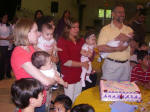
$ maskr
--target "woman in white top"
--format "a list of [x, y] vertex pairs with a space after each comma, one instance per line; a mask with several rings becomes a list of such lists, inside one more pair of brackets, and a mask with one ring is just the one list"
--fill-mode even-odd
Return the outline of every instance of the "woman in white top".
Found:
[[7, 14], [3, 14], [3, 15], [0, 21], [0, 80], [1, 80], [3, 79], [5, 75], [9, 78], [11, 78], [10, 71], [11, 71], [10, 64], [10, 58], [8, 50], [9, 50], [10, 45], [10, 41], [12, 38], [11, 33], [12, 35], [12, 28], [10, 24], [8, 22], [8, 16]]

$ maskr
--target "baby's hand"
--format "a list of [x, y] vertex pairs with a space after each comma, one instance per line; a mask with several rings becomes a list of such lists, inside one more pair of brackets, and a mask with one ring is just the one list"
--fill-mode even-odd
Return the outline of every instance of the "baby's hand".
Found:
[[128, 33], [127, 36], [131, 39], [134, 35], [134, 33], [132, 32]]

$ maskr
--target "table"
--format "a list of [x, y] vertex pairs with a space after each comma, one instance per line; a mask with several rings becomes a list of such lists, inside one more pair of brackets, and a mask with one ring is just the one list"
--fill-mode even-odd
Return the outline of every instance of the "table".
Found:
[[[110, 112], [111, 110], [112, 109], [108, 106], [114, 102], [109, 102], [101, 101], [100, 98], [99, 90], [99, 86], [97, 86], [92, 88], [91, 88], [84, 91], [77, 97], [74, 103], [74, 105], [81, 104], [88, 104], [94, 107], [95, 111], [96, 112]], [[141, 103], [133, 102], [124, 102], [132, 105], [138, 105], [140, 108], [143, 104], [145, 107], [150, 100], [150, 90], [147, 90], [141, 87], [140, 88], [142, 96], [142, 101]], [[136, 112], [139, 112], [139, 110], [136, 110]]]

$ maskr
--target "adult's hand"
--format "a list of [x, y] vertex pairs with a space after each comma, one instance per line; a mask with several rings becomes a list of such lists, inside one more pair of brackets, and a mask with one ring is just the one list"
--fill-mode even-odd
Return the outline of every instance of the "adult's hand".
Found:
[[128, 48], [128, 46], [124, 46], [122, 42], [119, 46], [114, 48], [116, 52], [117, 51], [122, 51]]
[[129, 35], [123, 34], [125, 33], [120, 33], [116, 38], [116, 40], [123, 41], [124, 42], [129, 40]]
[[89, 64], [89, 61], [85, 61], [87, 62], [82, 62], [82, 67], [86, 68], [88, 71], [89, 66], [88, 62]]
[[24, 70], [34, 78], [40, 81], [43, 85], [48, 86], [53, 85], [55, 82], [56, 81], [51, 78], [46, 77], [45, 75], [41, 73], [39, 69], [38, 69], [34, 66], [33, 66], [31, 62], [27, 62], [23, 64], [22, 67]]

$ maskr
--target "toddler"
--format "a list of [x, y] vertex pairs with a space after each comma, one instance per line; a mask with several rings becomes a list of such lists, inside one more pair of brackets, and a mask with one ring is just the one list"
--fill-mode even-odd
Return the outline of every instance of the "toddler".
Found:
[[50, 59], [50, 54], [46, 53], [48, 52], [42, 51], [36, 51], [38, 52], [34, 52], [31, 58], [32, 64], [39, 69], [40, 69], [40, 70], [45, 76], [53, 78], [56, 82], [64, 86], [65, 87], [67, 87], [68, 83], [67, 85], [67, 82], [64, 82], [63, 79], [62, 79], [57, 71], [57, 69], [55, 65], [55, 63], [54, 65]]
[[72, 102], [70, 98], [67, 96], [63, 94], [62, 95], [58, 95], [55, 99], [54, 102], [54, 106], [55, 112], [70, 112], [72, 106]]
[[81, 58], [81, 62], [84, 62], [89, 61], [88, 65], [89, 63], [89, 65], [88, 69], [87, 69], [83, 67], [82, 66], [81, 78], [80, 76], [81, 80], [82, 87], [85, 87], [85, 80], [86, 80], [91, 83], [92, 82], [89, 77], [89, 75], [90, 75], [92, 71], [92, 67], [91, 62], [89, 58], [91, 57], [91, 53], [93, 53], [94, 49], [96, 46], [96, 37], [94, 33], [95, 32], [90, 31], [86, 33], [85, 38], [85, 42], [87, 43], [83, 44], [83, 45], [81, 49], [81, 56], [82, 54]]
[[43, 92], [44, 88], [42, 84], [37, 80], [32, 78], [24, 78], [19, 80], [18, 80], [13, 83], [11, 87], [11, 97], [13, 102], [16, 106], [17, 107], [20, 109], [19, 112], [34, 112], [34, 110], [36, 107], [40, 107], [42, 105], [43, 97]]

